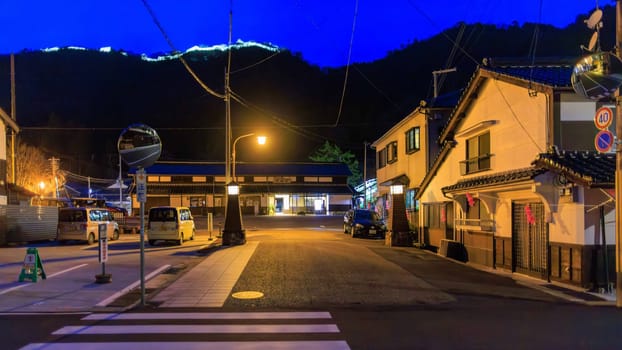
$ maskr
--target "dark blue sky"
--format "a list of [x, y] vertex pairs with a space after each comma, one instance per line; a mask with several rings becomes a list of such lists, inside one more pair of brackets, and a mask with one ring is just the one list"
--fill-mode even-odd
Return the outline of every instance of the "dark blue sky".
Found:
[[[307, 61], [322, 66], [339, 66], [347, 63], [357, 0], [146, 0], [177, 49], [183, 51], [195, 45], [217, 45], [228, 43], [229, 15], [230, 4], [233, 3], [233, 24], [232, 39], [270, 43], [302, 54]], [[78, 46], [97, 49], [107, 47], [139, 53], [171, 52], [170, 48], [149, 14], [142, 0], [32, 0], [5, 0], [0, 3], [0, 22], [3, 28], [0, 37], [0, 54], [60, 46]], [[351, 62], [363, 62], [381, 58], [388, 52], [416, 40], [421, 40], [455, 25], [458, 21], [500, 24], [538, 22], [563, 27], [573, 22], [577, 16], [587, 17], [596, 7], [596, 1], [592, 0], [358, 0]], [[613, 4], [614, 0], [599, 0], [599, 6]]]

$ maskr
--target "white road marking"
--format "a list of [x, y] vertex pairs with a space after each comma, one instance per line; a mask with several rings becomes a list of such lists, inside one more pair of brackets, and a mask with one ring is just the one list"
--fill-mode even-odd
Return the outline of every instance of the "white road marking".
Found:
[[138, 320], [169, 319], [173, 320], [184, 319], [207, 320], [228, 320], [239, 319], [246, 320], [250, 319], [254, 320], [261, 319], [331, 319], [330, 312], [238, 312], [227, 312], [219, 313], [215, 312], [209, 313], [192, 313], [187, 313], [97, 313], [86, 316], [81, 320]]
[[[138, 286], [142, 281], [138, 280], [123, 289], [118, 291], [109, 297], [103, 300], [96, 304], [97, 307], [104, 307], [106, 306], [121, 296], [125, 294], [133, 289]], [[171, 266], [168, 264], [162, 266], [149, 274], [145, 277], [145, 281], [149, 280], [154, 276], [160, 273]]]
[[242, 342], [224, 342], [124, 342], [102, 343], [36, 343], [30, 344], [22, 348], [22, 350], [32, 350], [36, 349], [55, 350], [134, 350], [139, 349], [162, 350], [179, 349], [181, 348], [189, 350], [294, 350], [349, 350], [350, 348], [345, 341], [264, 341]]
[[91, 335], [95, 334], [99, 335], [139, 334], [208, 334], [212, 333], [227, 334], [234, 334], [242, 333], [246, 334], [269, 333], [279, 334], [290, 333], [340, 333], [336, 324], [258, 324], [238, 325], [231, 324], [219, 325], [157, 325], [119, 325], [71, 326], [65, 326], [53, 332], [52, 335]]
[[[82, 264], [55, 273], [48, 276], [45, 277], [47, 278], [51, 278], [70, 271], [71, 271], [85, 266], [89, 264]], [[23, 284], [19, 285], [0, 291], [0, 295], [5, 294], [11, 291], [19, 289], [32, 284], [32, 283], [28, 282]]]

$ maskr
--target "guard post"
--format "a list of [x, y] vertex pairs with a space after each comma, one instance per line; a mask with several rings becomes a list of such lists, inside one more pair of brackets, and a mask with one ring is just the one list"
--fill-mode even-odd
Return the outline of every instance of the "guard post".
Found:
[[99, 261], [102, 266], [102, 273], [95, 276], [96, 280], [96, 283], [111, 283], [111, 274], [106, 274], [105, 264], [108, 259], [108, 245], [107, 228], [107, 224], [103, 223], [98, 225], [98, 241]]

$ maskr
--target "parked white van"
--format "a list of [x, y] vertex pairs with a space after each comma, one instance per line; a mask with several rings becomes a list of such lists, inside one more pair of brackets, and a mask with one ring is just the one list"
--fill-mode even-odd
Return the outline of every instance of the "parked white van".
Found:
[[150, 245], [154, 245], [157, 240], [176, 241], [180, 246], [186, 240], [194, 240], [195, 234], [195, 224], [189, 208], [185, 207], [160, 206], [158, 207], [152, 207], [149, 211], [147, 230], [148, 241]]
[[56, 240], [60, 243], [70, 240], [74, 240], [85, 241], [89, 244], [93, 244], [99, 237], [99, 224], [106, 224], [106, 231], [108, 239], [116, 241], [119, 237], [119, 228], [111, 212], [106, 209], [98, 208], [79, 207], [77, 208], [59, 208], [57, 235]]

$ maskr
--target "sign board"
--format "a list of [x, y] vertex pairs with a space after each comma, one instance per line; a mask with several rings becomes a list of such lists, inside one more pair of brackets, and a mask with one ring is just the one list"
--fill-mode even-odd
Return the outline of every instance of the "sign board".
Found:
[[614, 137], [613, 133], [607, 130], [602, 130], [597, 133], [594, 141], [596, 150], [602, 153], [608, 152], [612, 149], [614, 142]]
[[43, 268], [38, 252], [37, 248], [27, 248], [26, 254], [21, 272], [19, 278], [19, 282], [29, 279], [33, 281], [33, 282], [37, 282], [40, 275], [41, 279], [46, 279], [46, 275]]
[[147, 183], [146, 178], [146, 174], [145, 169], [141, 168], [136, 171], [136, 187], [137, 199], [139, 203], [146, 203], [147, 186], [146, 183]]
[[614, 118], [612, 109], [608, 107], [603, 107], [599, 108], [594, 116], [594, 122], [596, 127], [600, 130], [605, 130], [612, 124], [613, 118]]
[[107, 228], [107, 224], [103, 223], [105, 224], [99, 224], [98, 226], [99, 240], [99, 261], [100, 263], [104, 263], [107, 261], [108, 257], [108, 249]]

